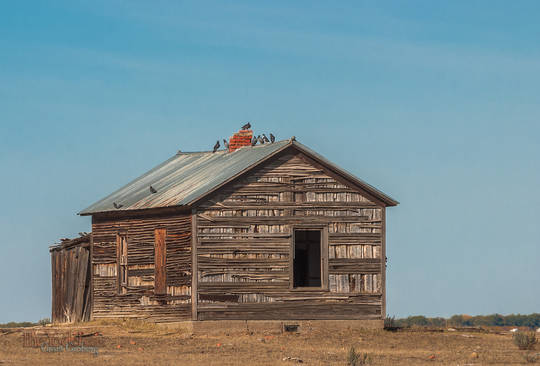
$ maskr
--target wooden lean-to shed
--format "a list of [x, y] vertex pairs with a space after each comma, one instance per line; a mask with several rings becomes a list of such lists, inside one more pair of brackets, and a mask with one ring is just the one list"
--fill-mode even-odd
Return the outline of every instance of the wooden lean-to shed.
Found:
[[92, 216], [92, 232], [90, 238], [91, 278], [91, 318], [132, 317], [157, 321], [202, 320], [232, 320], [383, 319], [385, 315], [385, 207], [398, 205], [395, 200], [330, 162], [294, 139], [251, 146], [252, 130], [242, 130], [231, 137], [229, 149], [212, 152], [179, 153], [80, 213]]
[[79, 238], [71, 239], [63, 238], [60, 244], [53, 245], [49, 249], [51, 256], [52, 280], [52, 319], [56, 322], [72, 322], [86, 321], [90, 319], [91, 308], [90, 304], [91, 286], [90, 280], [91, 276], [90, 257], [90, 234], [85, 233], [81, 233]]

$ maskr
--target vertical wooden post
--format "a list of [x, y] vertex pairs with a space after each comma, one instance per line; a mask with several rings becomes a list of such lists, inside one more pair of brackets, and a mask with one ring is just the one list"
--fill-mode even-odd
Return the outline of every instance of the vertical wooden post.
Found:
[[[287, 226], [290, 233], [289, 261], [289, 289], [294, 289], [294, 265], [295, 243], [294, 226], [290, 224]], [[284, 177], [282, 177], [282, 181], [285, 185], [285, 191], [283, 196], [283, 200], [287, 205], [292, 206], [291, 202], [293, 197], [291, 179], [288, 175]], [[294, 211], [289, 208], [285, 208], [283, 211], [283, 216], [288, 217], [292, 215]]]
[[[93, 320], [93, 313], [94, 291], [94, 267], [93, 263], [94, 255], [94, 244], [93, 233], [93, 229], [92, 227], [92, 232], [90, 235], [90, 250], [89, 257], [90, 255], [89, 264], [91, 266], [90, 273], [90, 281], [89, 292], [90, 290], [89, 303], [86, 305], [89, 306], [89, 315], [88, 320]], [[92, 219], [93, 221], [93, 216]]]
[[155, 273], [155, 277], [154, 294], [167, 294], [166, 273], [166, 228], [158, 228], [154, 230], [155, 238], [154, 269]]
[[192, 226], [191, 230], [192, 242], [192, 272], [191, 291], [192, 313], [192, 320], [198, 320], [198, 269], [197, 246], [198, 242], [197, 221], [197, 211], [194, 207], [192, 210], [191, 220]]
[[293, 289], [294, 287], [294, 268], [295, 246], [295, 232], [294, 227], [293, 225], [289, 225], [290, 234], [290, 238], [289, 243], [290, 241], [289, 250], [289, 272], [288, 270], [289, 276], [289, 289]]
[[61, 251], [62, 255], [61, 260], [62, 260], [61, 265], [62, 280], [61, 305], [61, 309], [63, 322], [67, 320], [65, 316], [64, 310], [66, 309], [67, 299], [67, 293], [68, 289], [67, 284], [67, 278], [68, 274], [67, 272], [68, 268], [67, 265], [69, 258], [68, 253], [69, 252], [65, 250]]
[[57, 294], [55, 293], [57, 292], [55, 286], [55, 273], [56, 265], [55, 256], [55, 252], [54, 250], [50, 252], [51, 256], [51, 268], [52, 278], [51, 285], [52, 289], [51, 306], [51, 318], [53, 323], [56, 322], [56, 313], [55, 311], [56, 307], [56, 303], [55, 298]]
[[63, 286], [63, 265], [64, 251], [59, 250], [56, 257], [56, 269], [55, 273], [56, 291], [57, 294], [56, 297], [55, 305], [57, 317], [58, 322], [64, 322], [63, 305], [63, 298], [65, 290]]
[[118, 294], [127, 294], [127, 288], [129, 283], [128, 276], [128, 237], [126, 231], [119, 231], [117, 234], [117, 276]]
[[328, 266], [329, 249], [328, 240], [329, 233], [328, 232], [328, 226], [324, 226], [321, 231], [321, 276], [322, 276], [321, 281], [321, 287], [326, 290], [328, 290], [329, 275]]
[[117, 294], [121, 294], [122, 293], [121, 288], [122, 288], [121, 283], [121, 236], [118, 232], [116, 235], [116, 267], [117, 271], [116, 276], [116, 282], [117, 288], [116, 292]]
[[381, 315], [384, 320], [386, 316], [386, 207], [382, 206], [382, 215], [381, 220], [382, 218], [381, 239], [381, 288], [382, 292], [381, 303]]

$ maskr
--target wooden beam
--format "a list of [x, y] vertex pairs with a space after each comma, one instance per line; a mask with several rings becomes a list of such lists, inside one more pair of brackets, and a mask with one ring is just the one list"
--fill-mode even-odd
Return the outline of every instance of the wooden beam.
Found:
[[384, 320], [386, 316], [386, 208], [382, 207], [382, 232], [381, 238], [382, 242], [381, 249], [381, 286], [382, 296], [381, 303], [382, 301], [381, 310], [381, 316]]
[[199, 214], [199, 219], [202, 219], [205, 224], [208, 225], [210, 221], [217, 224], [223, 223], [225, 225], [232, 226], [236, 224], [288, 224], [292, 223], [300, 225], [313, 223], [315, 225], [320, 225], [332, 222], [350, 223], [367, 224], [371, 223], [367, 216], [332, 216], [314, 215], [304, 216], [292, 215], [291, 210], [287, 209], [283, 216], [234, 216], [212, 217], [203, 214]]
[[89, 303], [86, 305], [89, 306], [89, 320], [93, 320], [93, 312], [94, 290], [94, 267], [93, 263], [94, 255], [94, 244], [93, 231], [90, 235], [90, 251], [89, 256], [90, 254], [89, 265], [91, 266], [90, 275], [90, 285], [89, 290], [90, 292]]
[[321, 233], [321, 277], [322, 275], [321, 282], [322, 288], [325, 290], [329, 290], [329, 243], [328, 245], [329, 238], [328, 227], [329, 226], [325, 225]]
[[50, 254], [51, 256], [51, 268], [52, 278], [51, 285], [52, 289], [51, 306], [51, 316], [52, 322], [55, 322], [56, 320], [55, 308], [56, 304], [55, 298], [57, 294], [56, 295], [56, 290], [55, 286], [56, 280], [55, 272], [56, 266], [55, 267], [56, 262], [55, 260], [56, 254], [53, 250]]
[[197, 225], [197, 210], [194, 208], [192, 211], [191, 220], [192, 250], [192, 276], [191, 291], [192, 313], [192, 320], [198, 320], [198, 268], [197, 247], [198, 243], [197, 236], [198, 238]]
[[116, 283], [116, 293], [119, 294], [121, 293], [121, 264], [120, 266], [121, 261], [120, 256], [121, 258], [121, 236], [117, 231], [116, 238], [116, 266], [117, 270]]
[[289, 255], [289, 266], [288, 270], [289, 278], [289, 288], [291, 291], [294, 287], [294, 268], [295, 246], [295, 230], [294, 226], [290, 225], [289, 226], [290, 234]]
[[[340, 211], [348, 211], [363, 208], [375, 208], [379, 207], [375, 203], [365, 202], [313, 202], [315, 201], [307, 202], [280, 202], [276, 201], [272, 202], [272, 206], [279, 209], [283, 209], [287, 208], [296, 210], [303, 209], [315, 210], [316, 209], [324, 209]], [[226, 202], [225, 204], [219, 204], [215, 203], [198, 206], [199, 208], [208, 210], [227, 209], [268, 209], [268, 204], [248, 203]]]
[[154, 294], [167, 294], [167, 286], [166, 261], [167, 254], [166, 241], [166, 228], [156, 228], [154, 231], [155, 238], [155, 242], [154, 265]]

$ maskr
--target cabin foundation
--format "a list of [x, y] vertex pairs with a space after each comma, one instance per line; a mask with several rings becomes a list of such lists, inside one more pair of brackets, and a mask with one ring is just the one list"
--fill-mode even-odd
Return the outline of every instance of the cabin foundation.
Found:
[[274, 321], [254, 320], [221, 320], [217, 321], [187, 321], [163, 323], [159, 323], [160, 327], [177, 330], [182, 333], [197, 335], [239, 335], [246, 334], [250, 335], [257, 334], [281, 334], [289, 332], [294, 333], [319, 332], [336, 332], [357, 329], [383, 329], [384, 324], [384, 320], [322, 320], [300, 321], [272, 320]]

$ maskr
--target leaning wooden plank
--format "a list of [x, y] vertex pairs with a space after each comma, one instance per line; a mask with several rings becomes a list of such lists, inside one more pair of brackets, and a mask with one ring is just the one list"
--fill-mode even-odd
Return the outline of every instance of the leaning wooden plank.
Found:
[[51, 281], [51, 288], [52, 292], [51, 301], [51, 314], [52, 322], [56, 322], [57, 320], [56, 305], [56, 297], [57, 293], [56, 282], [57, 281], [56, 276], [56, 257], [57, 255], [55, 251], [51, 251], [51, 272], [52, 276]]
[[87, 270], [89, 253], [87, 249], [81, 248], [78, 261], [79, 262], [78, 266], [77, 281], [75, 296], [74, 313], [74, 321], [81, 321], [83, 318], [83, 314], [85, 294], [85, 285], [87, 281]]

